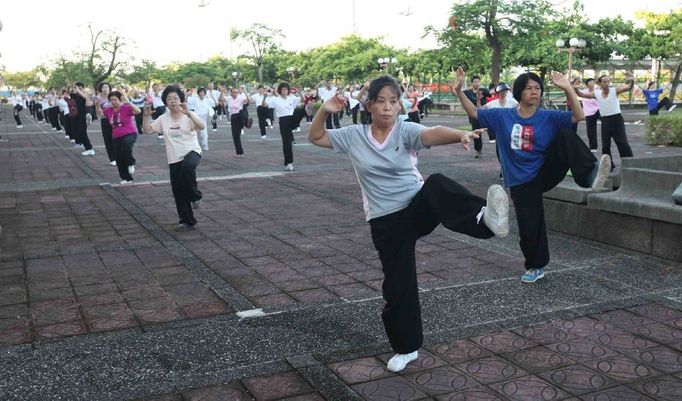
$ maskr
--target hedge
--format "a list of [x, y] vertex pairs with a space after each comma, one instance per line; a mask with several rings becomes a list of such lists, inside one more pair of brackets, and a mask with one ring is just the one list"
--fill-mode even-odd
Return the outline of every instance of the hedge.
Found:
[[665, 114], [657, 116], [650, 116], [647, 121], [643, 138], [644, 142], [651, 145], [662, 145], [682, 147], [682, 113], [673, 113], [671, 114]]

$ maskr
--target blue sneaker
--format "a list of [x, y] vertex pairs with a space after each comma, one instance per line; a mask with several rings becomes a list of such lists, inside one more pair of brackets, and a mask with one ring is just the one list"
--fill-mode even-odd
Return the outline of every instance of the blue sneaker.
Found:
[[533, 283], [540, 279], [544, 277], [544, 270], [545, 269], [542, 268], [538, 269], [531, 269], [526, 272], [521, 278], [522, 282], [527, 283]]

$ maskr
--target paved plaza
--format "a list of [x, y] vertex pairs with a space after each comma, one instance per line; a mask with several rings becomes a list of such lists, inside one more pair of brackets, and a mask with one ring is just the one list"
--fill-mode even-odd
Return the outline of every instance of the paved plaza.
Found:
[[[242, 400], [679, 400], [682, 393], [682, 268], [680, 264], [550, 231], [551, 262], [545, 279], [533, 285], [522, 285], [523, 262], [513, 209], [510, 237], [478, 240], [439, 228], [417, 244], [417, 259], [425, 338], [419, 359], [397, 375], [384, 368], [391, 351], [381, 321], [381, 267], [364, 216], [360, 191], [351, 163], [345, 155], [309, 145], [305, 121], [294, 145], [294, 172], [284, 172], [278, 125], [262, 140], [255, 126], [242, 136], [246, 157], [237, 160], [227, 122], [221, 119], [218, 132], [209, 132], [209, 147], [197, 171], [204, 199], [195, 231], [176, 232], [177, 215], [170, 187], [164, 144], [154, 135], [140, 135], [134, 150], [137, 161], [134, 184], [121, 186], [116, 167], [109, 166], [97, 120], [87, 129], [97, 155], [85, 158], [68, 140], [22, 113], [25, 128], [16, 130], [10, 108], [4, 104], [0, 118], [0, 400], [172, 400], [177, 401]], [[499, 181], [494, 148], [485, 139], [482, 160], [454, 144], [420, 152], [419, 169], [425, 176], [440, 171], [483, 197], [488, 186]], [[628, 134], [635, 156], [682, 154], [682, 149], [643, 145], [640, 140], [647, 115], [642, 111], [624, 111]], [[441, 114], [424, 119], [424, 125], [467, 126], [466, 117]]]

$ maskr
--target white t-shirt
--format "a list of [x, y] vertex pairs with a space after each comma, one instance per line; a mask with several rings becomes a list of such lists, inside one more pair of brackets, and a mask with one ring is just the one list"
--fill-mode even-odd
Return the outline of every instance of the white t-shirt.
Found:
[[207, 117], [213, 116], [214, 112], [211, 99], [205, 96], [203, 100], [198, 96], [194, 98], [194, 102], [193, 104], [195, 113], [199, 116], [203, 118], [209, 116]]
[[176, 120], [171, 117], [171, 113], [165, 113], [154, 121], [151, 125], [153, 131], [163, 134], [167, 154], [168, 164], [176, 163], [182, 161], [186, 155], [192, 151], [201, 154], [201, 149], [197, 140], [197, 129], [194, 123], [188, 116], [183, 114], [180, 118]]
[[274, 97], [267, 97], [266, 103], [270, 108], [274, 108], [277, 116], [280, 117], [291, 116], [299, 103], [301, 99], [297, 96], [290, 96], [285, 99], [280, 96]]
[[152, 106], [155, 108], [165, 106], [162, 100], [161, 96], [163, 92], [164, 91], [160, 91], [157, 93], [153, 93], [153, 91], [150, 95], [152, 96]]
[[507, 95], [504, 106], [500, 105], [500, 99], [496, 99], [492, 101], [485, 104], [485, 105], [481, 107], [487, 109], [498, 108], [514, 108], [518, 106], [518, 102], [511, 96]]
[[347, 97], [349, 104], [350, 109], [354, 109], [359, 103], [359, 102], [356, 98], [356, 97], [359, 93], [359, 91], [355, 91], [351, 92], [348, 91], [343, 94]]
[[318, 94], [322, 101], [323, 102], [331, 98], [335, 95], [337, 94], [337, 89], [334, 85], [329, 89], [323, 86], [324, 87], [319, 88], [318, 90]]
[[264, 98], [264, 95], [257, 93], [253, 94], [250, 97], [255, 106], [256, 107], [261, 106]]
[[63, 98], [59, 98], [58, 103], [59, 109], [60, 107], [60, 112], [64, 115], [68, 115], [69, 113], [69, 108], [68, 104], [64, 98], [62, 97]]
[[21, 105], [23, 108], [23, 101], [21, 95], [11, 96], [11, 102], [12, 106]]
[[603, 91], [600, 89], [595, 91], [595, 95], [599, 108], [600, 115], [603, 117], [620, 114], [621, 113], [620, 104], [615, 88], [611, 87], [609, 90], [608, 96], [605, 99], [603, 96]]

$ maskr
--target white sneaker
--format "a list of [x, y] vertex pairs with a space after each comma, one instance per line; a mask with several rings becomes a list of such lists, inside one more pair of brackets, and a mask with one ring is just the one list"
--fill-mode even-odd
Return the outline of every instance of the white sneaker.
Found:
[[242, 128], [240, 135], [244, 135], [244, 131]]
[[158, 135], [157, 136], [158, 139], [163, 139], [163, 134], [160, 134]]
[[397, 354], [392, 357], [387, 364], [387, 369], [392, 372], [398, 372], [402, 370], [406, 367], [408, 363], [413, 361], [418, 358], [418, 351], [413, 352], [408, 354]]
[[55, 131], [58, 129], [54, 127], [53, 128], [52, 126], [51, 131]]
[[121, 186], [122, 185], [131, 184], [134, 182], [131, 180], [124, 180], [120, 181]]
[[301, 131], [300, 127], [297, 128], [292, 131], [292, 132], [296, 133], [301, 132]]
[[112, 166], [116, 166], [117, 164], [118, 163], [114, 160], [115, 161], [111, 161], [110, 164]]
[[487, 192], [486, 205], [483, 215], [484, 224], [498, 237], [503, 238], [507, 236], [509, 232], [508, 214], [509, 204], [507, 195], [503, 188], [499, 185], [495, 184], [490, 186]]
[[267, 125], [271, 127], [272, 127], [272, 123], [270, 119], [268, 117], [266, 120]]
[[75, 139], [70, 139], [71, 144], [72, 143], [75, 143], [76, 142]]
[[262, 135], [261, 138], [263, 139], [267, 139], [267, 135]]
[[74, 148], [82, 148], [85, 146], [82, 144], [78, 144], [74, 145]]
[[286, 164], [285, 166], [285, 170], [288, 171], [293, 171], [294, 169], [293, 165], [291, 162], [290, 164]]
[[81, 155], [86, 156], [91, 156], [95, 155], [95, 150], [93, 149], [89, 149], [91, 150], [86, 150], [82, 152], [81, 151]]
[[611, 168], [611, 160], [610, 155], [606, 154], [601, 157], [599, 161], [598, 166], [594, 167], [597, 169], [594, 180], [590, 188], [594, 191], [598, 191], [604, 188], [605, 183]]
[[67, 135], [65, 135], [64, 137], [65, 139], [69, 139], [71, 138]]
[[213, 128], [212, 131], [212, 132], [216, 132], [217, 130], [217, 128]]
[[16, 128], [18, 129], [22, 129], [23, 127], [23, 125], [17, 125]]
[[597, 149], [591, 149], [590, 151], [593, 153], [597, 153]]
[[128, 167], [128, 171], [131, 175], [135, 173], [135, 166], [133, 165], [129, 165]]
[[670, 113], [678, 106], [674, 104], [667, 110]]
[[492, 144], [496, 143], [496, 140], [492, 139], [494, 140], [489, 140], [488, 144], [489, 143]]

